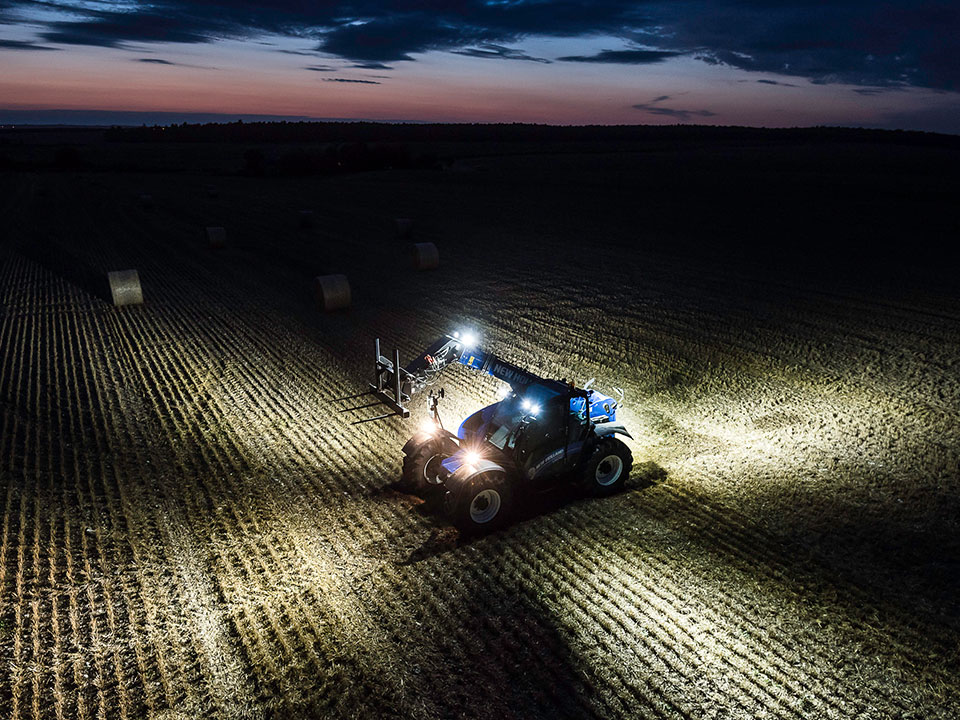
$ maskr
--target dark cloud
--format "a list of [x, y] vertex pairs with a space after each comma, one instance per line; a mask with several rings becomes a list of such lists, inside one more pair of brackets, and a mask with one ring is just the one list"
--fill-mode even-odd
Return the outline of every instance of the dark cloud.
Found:
[[776, 81], [767, 79], [757, 79], [756, 82], [762, 84], [772, 85], [776, 86], [793, 87], [798, 87], [797, 85], [780, 81]]
[[873, 96], [902, 90], [902, 88], [896, 87], [867, 87], [863, 88], [856, 88], [852, 91], [863, 96]]
[[639, 49], [629, 49], [625, 50], [604, 50], [594, 55], [584, 56], [567, 56], [558, 58], [558, 61], [622, 64], [646, 64], [657, 63], [684, 54], [676, 51], [659, 51]]
[[162, 66], [168, 66], [210, 70], [215, 70], [216, 68], [207, 66], [203, 66], [181, 63], [158, 58], [134, 58], [136, 62]]
[[0, 39], [0, 50], [6, 49], [17, 50], [56, 50], [59, 48], [56, 48], [39, 44], [28, 41], [8, 40]]
[[328, 32], [318, 49], [362, 63], [374, 62], [383, 63], [407, 60], [412, 60], [411, 54], [462, 46], [484, 39], [483, 29], [445, 23], [425, 13], [412, 13], [405, 16], [389, 16], [361, 24], [345, 25]]
[[670, 47], [697, 48], [697, 57], [710, 62], [723, 63], [746, 70], [805, 78], [817, 84], [840, 83], [875, 86], [916, 86], [960, 90], [960, 5], [944, 0], [891, 0], [881, 3], [864, 0], [841, 0], [831, 3], [809, 0], [782, 3], [769, 0], [726, 0], [708, 3], [696, 0], [690, 3], [652, 5], [662, 22], [663, 35], [642, 38], [649, 46], [669, 42]]
[[319, 72], [332, 72], [341, 69], [336, 67], [328, 65], [318, 65], [314, 66], [310, 66], [303, 68], [310, 71]]
[[391, 70], [393, 70], [393, 67], [382, 63], [376, 62], [370, 62], [366, 63], [361, 63], [355, 64], [349, 67], [359, 69]]
[[324, 78], [325, 83], [326, 82], [349, 83], [377, 85], [381, 84], [380, 82], [371, 80], [354, 79], [344, 78]]
[[527, 54], [520, 50], [499, 45], [487, 43], [477, 47], [471, 47], [453, 51], [456, 54], [472, 57], [496, 59], [506, 59], [530, 61], [542, 63], [550, 63], [550, 61], [544, 58], [534, 57]]
[[[495, 2], [484, 0], [277, 0], [268, 4], [251, 0], [158, 0], [134, 7], [109, 3], [0, 0], [0, 22], [44, 24], [39, 38], [52, 43], [125, 47], [132, 43], [199, 43], [224, 38], [259, 38], [270, 32], [315, 43], [314, 49], [365, 66], [412, 60], [417, 54], [438, 49], [487, 58], [528, 59], [511, 47], [531, 36], [590, 38], [603, 36], [624, 38], [623, 48], [561, 58], [568, 62], [643, 64], [665, 61], [682, 54], [712, 63], [785, 77], [802, 77], [816, 83], [847, 83], [869, 87], [916, 86], [960, 91], [960, 5], [954, 0], [837, 0], [828, 4], [820, 0], [642, 0], [518, 0]], [[57, 21], [24, 20], [34, 8], [72, 10]]]
[[[45, 33], [53, 42], [119, 47], [131, 42], [203, 42], [225, 37], [252, 38], [267, 32], [318, 39], [317, 50], [361, 63], [382, 63], [413, 59], [411, 55], [430, 50], [456, 50], [487, 43], [501, 44], [536, 34], [551, 36], [576, 36], [599, 33], [620, 34], [626, 28], [642, 27], [645, 23], [631, 0], [556, 0], [532, 2], [489, 2], [481, 0], [331, 0], [311, 4], [298, 0], [280, 0], [267, 4], [245, 0], [158, 0], [133, 11], [128, 7], [112, 11], [109, 4], [58, 2], [54, 0], [42, 3], [48, 9], [70, 9], [77, 18], [49, 23]], [[38, 5], [28, 0], [0, 1], [0, 22], [6, 6], [23, 8]]]
[[656, 98], [647, 103], [635, 104], [631, 107], [652, 115], [663, 116], [674, 118], [680, 121], [687, 121], [695, 117], [713, 117], [717, 114], [707, 109], [692, 110], [672, 108], [658, 104], [671, 99], [671, 96], [664, 95]]
[[100, 13], [100, 17], [93, 21], [60, 21], [49, 23], [49, 29], [39, 35], [49, 42], [62, 44], [113, 47], [122, 47], [129, 41], [160, 43], [168, 42], [185, 43], [208, 42], [213, 36], [207, 33], [213, 29], [190, 28], [180, 18], [150, 13]]

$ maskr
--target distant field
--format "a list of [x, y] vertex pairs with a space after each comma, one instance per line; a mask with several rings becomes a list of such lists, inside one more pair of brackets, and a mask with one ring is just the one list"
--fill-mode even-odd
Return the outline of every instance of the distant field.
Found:
[[[230, 171], [236, 150], [198, 149], [224, 166], [218, 173], [183, 167], [159, 145], [130, 151], [164, 159], [156, 172], [0, 172], [0, 718], [324, 718], [328, 717], [957, 718], [960, 708], [960, 298], [957, 288], [958, 151], [924, 147], [827, 145], [781, 148], [679, 145], [542, 155], [532, 146], [471, 153], [468, 145], [444, 146], [450, 170], [389, 171], [313, 178], [242, 177]], [[421, 397], [410, 419], [355, 425], [336, 398], [360, 392], [368, 381], [374, 337], [409, 358], [446, 331], [472, 327], [495, 352], [544, 374], [624, 388], [635, 468], [625, 493], [597, 501], [562, 491], [526, 501], [517, 521], [500, 533], [468, 542], [418, 500], [396, 491], [405, 440], [428, 411]], [[447, 426], [494, 399], [497, 383], [456, 367], [445, 379]], [[441, 270], [415, 274], [391, 225], [399, 215], [416, 219], [416, 236], [440, 247]], [[322, 316], [314, 304], [312, 277], [333, 271], [349, 274], [355, 298], [352, 311]], [[106, 271], [138, 268], [146, 304], [118, 309], [107, 303]], [[227, 228], [227, 248], [208, 249], [201, 230], [211, 224]], [[316, 227], [298, 228], [301, 209], [314, 210]]]

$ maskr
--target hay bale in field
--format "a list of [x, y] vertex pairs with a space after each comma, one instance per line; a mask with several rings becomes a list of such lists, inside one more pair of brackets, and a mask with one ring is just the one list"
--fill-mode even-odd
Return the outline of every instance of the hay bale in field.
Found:
[[413, 251], [413, 262], [415, 270], [429, 270], [436, 269], [439, 265], [439, 253], [437, 248], [433, 242], [424, 242], [422, 243], [414, 243], [412, 247]]
[[409, 218], [396, 218], [394, 222], [397, 235], [400, 239], [405, 239], [411, 237], [413, 230], [413, 220]]
[[301, 210], [299, 213], [299, 224], [302, 229], [310, 229], [314, 227], [314, 212], [311, 210]]
[[143, 300], [142, 291], [137, 269], [108, 272], [108, 279], [112, 300], [115, 306], [142, 304]]
[[341, 273], [332, 275], [320, 276], [316, 277], [316, 291], [318, 306], [325, 312], [348, 308], [351, 303], [351, 290], [347, 277]]
[[225, 228], [221, 227], [207, 227], [205, 230], [209, 246], [216, 249], [222, 248], [226, 246], [226, 237]]
[[149, 194], [141, 194], [139, 199], [141, 206], [145, 209], [154, 209], [154, 203], [153, 196]]

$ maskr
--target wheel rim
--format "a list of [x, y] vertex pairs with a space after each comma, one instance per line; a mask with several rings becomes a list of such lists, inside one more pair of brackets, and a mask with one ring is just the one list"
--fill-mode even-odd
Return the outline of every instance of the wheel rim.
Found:
[[443, 459], [443, 456], [437, 454], [430, 457], [424, 465], [423, 468], [423, 474], [425, 482], [430, 485], [439, 485], [441, 482], [439, 476], [438, 468]]
[[475, 495], [470, 506], [470, 517], [472, 521], [478, 524], [483, 524], [489, 522], [498, 514], [501, 504], [501, 499], [500, 495], [496, 490], [490, 489], [485, 489]]
[[596, 483], [602, 486], [608, 486], [616, 482], [619, 478], [623, 469], [623, 462], [621, 458], [615, 454], [611, 454], [602, 459], [596, 468], [595, 475]]

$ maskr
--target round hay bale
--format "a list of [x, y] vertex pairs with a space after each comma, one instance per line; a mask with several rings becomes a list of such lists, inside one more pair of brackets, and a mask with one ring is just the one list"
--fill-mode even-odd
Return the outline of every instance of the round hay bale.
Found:
[[413, 229], [413, 220], [409, 218], [395, 218], [395, 226], [398, 237], [402, 239], [408, 238], [412, 235]]
[[311, 229], [314, 225], [314, 214], [312, 210], [301, 210], [299, 213], [299, 224], [302, 229]]
[[439, 253], [437, 247], [431, 242], [413, 243], [413, 261], [415, 270], [429, 270], [436, 269], [439, 265]]
[[108, 280], [114, 306], [142, 304], [143, 300], [142, 291], [137, 269], [108, 272]]
[[226, 246], [226, 237], [225, 228], [221, 227], [206, 227], [206, 236], [210, 247], [217, 249], [222, 248]]
[[316, 277], [316, 289], [317, 301], [320, 309], [326, 312], [347, 308], [351, 305], [351, 290], [347, 277], [341, 273], [332, 275], [320, 276]]
[[154, 201], [152, 195], [148, 194], [140, 194], [140, 203], [143, 208], [148, 209], [154, 209]]

